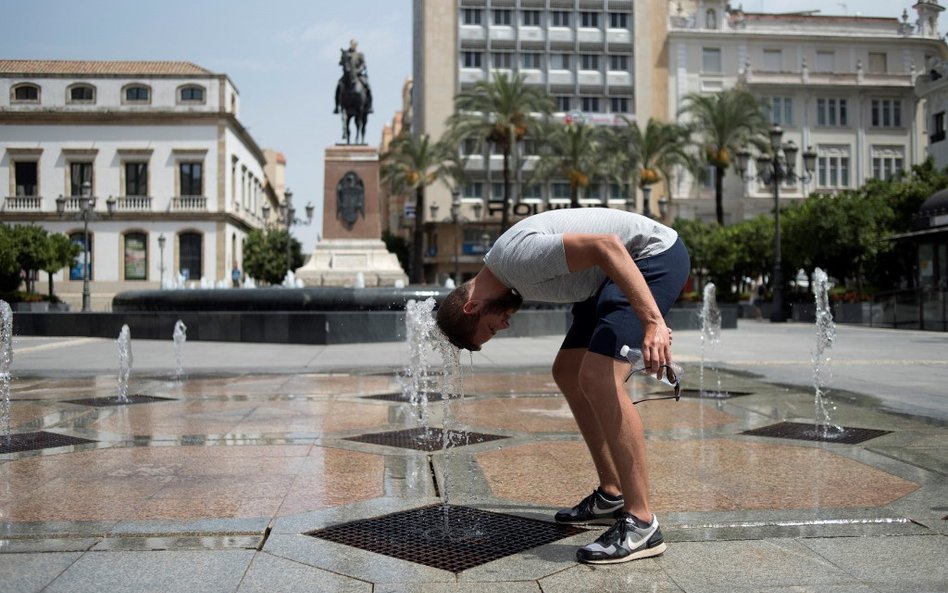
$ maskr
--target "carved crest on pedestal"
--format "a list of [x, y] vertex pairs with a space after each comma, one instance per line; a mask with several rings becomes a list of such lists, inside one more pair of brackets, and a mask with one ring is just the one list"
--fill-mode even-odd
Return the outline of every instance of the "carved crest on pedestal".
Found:
[[337, 184], [337, 201], [336, 216], [343, 224], [347, 230], [351, 230], [360, 215], [365, 219], [365, 190], [363, 182], [359, 175], [353, 171], [348, 171]]

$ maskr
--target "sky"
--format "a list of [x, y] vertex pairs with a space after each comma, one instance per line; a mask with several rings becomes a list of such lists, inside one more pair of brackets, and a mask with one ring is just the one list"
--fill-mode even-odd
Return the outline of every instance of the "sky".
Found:
[[[401, 107], [401, 87], [412, 74], [412, 1], [406, 0], [165, 0], [0, 0], [0, 9], [6, 25], [0, 39], [0, 59], [188, 60], [213, 72], [227, 74], [239, 90], [241, 102], [240, 119], [260, 146], [282, 151], [287, 159], [286, 176], [298, 213], [309, 200], [316, 205], [316, 219], [311, 226], [295, 226], [293, 232], [308, 253], [321, 230], [324, 149], [342, 139], [339, 118], [332, 113], [334, 86], [340, 74], [339, 53], [355, 37], [366, 58], [375, 111], [369, 118], [366, 134], [369, 144], [378, 144], [383, 126]], [[905, 8], [913, 21], [912, 0], [736, 0], [748, 12], [784, 12], [819, 9], [824, 14], [899, 17]], [[942, 15], [942, 31], [948, 30], [948, 15]]]

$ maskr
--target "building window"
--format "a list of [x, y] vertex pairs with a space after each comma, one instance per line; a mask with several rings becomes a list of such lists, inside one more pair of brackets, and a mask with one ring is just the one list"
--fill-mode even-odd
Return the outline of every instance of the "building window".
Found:
[[492, 23], [496, 26], [510, 26], [512, 23], [512, 10], [506, 9], [493, 9], [492, 14], [493, 18]]
[[596, 113], [600, 111], [599, 106], [599, 97], [581, 97], [581, 111], [586, 112]]
[[609, 12], [609, 28], [616, 29], [627, 29], [629, 26], [629, 13], [621, 12]]
[[69, 276], [69, 280], [84, 280], [83, 265], [87, 260], [88, 278], [93, 281], [93, 255], [92, 246], [94, 243], [91, 232], [89, 235], [89, 246], [86, 250], [86, 236], [81, 232], [74, 232], [69, 235], [70, 241], [80, 247], [80, 251], [77, 255], [70, 267]]
[[834, 51], [817, 51], [816, 56], [815, 71], [826, 73], [835, 71], [835, 63], [836, 55]]
[[883, 180], [888, 180], [904, 170], [904, 147], [900, 146], [872, 146], [872, 171], [873, 178]]
[[462, 23], [465, 25], [482, 25], [482, 9], [465, 8], [462, 12]]
[[570, 111], [571, 107], [571, 97], [567, 96], [556, 96], [556, 110], [562, 112], [566, 112]]
[[902, 127], [901, 100], [895, 99], [873, 99], [871, 102], [871, 125], [874, 127]]
[[771, 97], [765, 99], [765, 109], [772, 124], [789, 125], [793, 125], [793, 101], [791, 97]]
[[720, 48], [702, 48], [702, 73], [719, 74], [723, 72], [722, 63], [721, 52]]
[[556, 27], [570, 27], [570, 13], [567, 11], [551, 11], [551, 26]]
[[95, 99], [95, 89], [93, 86], [85, 84], [76, 84], [68, 88], [69, 103], [94, 103]]
[[467, 155], [473, 155], [478, 154], [478, 140], [474, 138], [465, 138], [461, 144], [461, 150], [462, 154]]
[[15, 196], [38, 196], [38, 161], [15, 161], [13, 170], [14, 174]]
[[529, 184], [522, 188], [521, 197], [525, 199], [542, 199], [542, 187], [538, 184]]
[[932, 120], [932, 131], [930, 134], [930, 142], [933, 143], [939, 142], [945, 139], [946, 135], [945, 122], [945, 112], [934, 113]]
[[150, 100], [150, 90], [148, 87], [141, 85], [133, 85], [125, 88], [124, 93], [125, 101], [129, 103], [148, 103]]
[[40, 99], [40, 87], [33, 84], [20, 84], [13, 87], [12, 92], [12, 100], [15, 102], [34, 103], [38, 103]]
[[465, 198], [477, 198], [479, 199], [483, 197], [483, 182], [470, 182], [465, 184], [462, 190], [462, 196]]
[[580, 14], [580, 26], [586, 28], [599, 28], [600, 25], [599, 22], [600, 13], [591, 11], [582, 11]]
[[869, 52], [869, 73], [876, 74], [882, 74], [887, 73], [887, 54], [884, 52]]
[[492, 182], [490, 188], [491, 190], [490, 201], [502, 201], [504, 198], [504, 182]]
[[551, 184], [551, 197], [555, 199], [571, 199], [571, 189], [569, 183], [559, 182], [555, 182]]
[[621, 185], [613, 183], [608, 184], [608, 200], [624, 200], [625, 196], [623, 193], [623, 189]]
[[629, 55], [614, 55], [609, 55], [609, 70], [614, 71], [627, 72], [629, 69]]
[[179, 178], [180, 196], [203, 196], [203, 162], [181, 162], [179, 165]]
[[538, 52], [523, 52], [521, 55], [521, 65], [523, 69], [540, 69], [542, 66], [542, 59], [541, 61], [542, 54]]
[[196, 85], [191, 85], [180, 88], [179, 93], [179, 98], [180, 102], [195, 103], [203, 103], [205, 95], [204, 88]]
[[550, 55], [550, 70], [570, 70], [570, 59], [571, 55], [566, 53], [555, 53]]
[[817, 101], [817, 126], [848, 126], [848, 117], [847, 100], [842, 98], [819, 98]]
[[611, 97], [610, 100], [610, 111], [613, 113], [629, 113], [629, 99], [626, 97]]
[[179, 234], [179, 273], [183, 275], [185, 279], [198, 280], [202, 277], [202, 235], [198, 233], [187, 232]]
[[763, 66], [765, 71], [774, 72], [778, 72], [782, 71], [782, 50], [776, 49], [765, 49], [763, 53], [764, 62]]
[[523, 139], [522, 144], [522, 149], [521, 154], [528, 156], [534, 156], [539, 155], [539, 148], [537, 142], [534, 138], [527, 137]]
[[90, 162], [73, 162], [69, 164], [70, 178], [69, 183], [71, 196], [82, 196], [82, 187], [87, 182], [92, 189], [93, 173], [93, 164]]
[[512, 69], [514, 53], [510, 52], [492, 52], [491, 56], [492, 58], [492, 67], [496, 69]]
[[821, 188], [849, 188], [850, 155], [848, 147], [821, 147], [818, 153], [817, 166], [817, 185]]
[[125, 280], [147, 280], [147, 237], [144, 233], [132, 232], [124, 235], [124, 264]]
[[126, 162], [124, 167], [125, 171], [125, 196], [148, 196], [148, 164], [145, 162]]
[[479, 69], [482, 68], [482, 52], [472, 51], [464, 51], [462, 54], [462, 66], [465, 68], [475, 68]]
[[592, 70], [599, 71], [599, 54], [580, 54], [580, 69], [585, 70]]
[[539, 10], [523, 10], [521, 14], [522, 18], [522, 22], [523, 26], [540, 26], [541, 22], [541, 14]]

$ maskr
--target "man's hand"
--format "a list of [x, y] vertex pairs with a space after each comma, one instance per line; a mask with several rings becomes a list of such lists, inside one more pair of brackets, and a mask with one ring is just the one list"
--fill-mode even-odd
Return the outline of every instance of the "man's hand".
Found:
[[645, 326], [645, 334], [641, 350], [643, 355], [643, 363], [647, 373], [652, 374], [659, 378], [663, 376], [663, 366], [672, 361], [671, 349], [672, 339], [672, 330], [665, 325], [664, 320]]

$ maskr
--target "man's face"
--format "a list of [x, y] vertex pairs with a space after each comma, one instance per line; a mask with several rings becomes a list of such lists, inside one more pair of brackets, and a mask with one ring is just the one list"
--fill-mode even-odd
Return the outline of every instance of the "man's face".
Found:
[[476, 331], [473, 337], [473, 341], [480, 346], [490, 340], [498, 331], [506, 329], [510, 326], [509, 320], [522, 304], [522, 297], [516, 293], [510, 292], [506, 295], [484, 303], [481, 310]]

